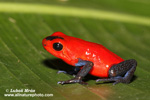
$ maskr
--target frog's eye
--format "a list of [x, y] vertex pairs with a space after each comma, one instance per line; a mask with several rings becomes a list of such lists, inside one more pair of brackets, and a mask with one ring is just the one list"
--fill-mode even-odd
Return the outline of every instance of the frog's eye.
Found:
[[62, 50], [63, 46], [61, 43], [55, 43], [54, 42], [53, 47], [56, 51], [58, 51]]

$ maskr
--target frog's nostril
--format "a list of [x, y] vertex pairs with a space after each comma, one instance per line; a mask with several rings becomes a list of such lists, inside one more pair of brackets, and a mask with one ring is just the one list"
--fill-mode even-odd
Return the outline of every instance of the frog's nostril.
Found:
[[46, 44], [43, 45], [46, 46]]

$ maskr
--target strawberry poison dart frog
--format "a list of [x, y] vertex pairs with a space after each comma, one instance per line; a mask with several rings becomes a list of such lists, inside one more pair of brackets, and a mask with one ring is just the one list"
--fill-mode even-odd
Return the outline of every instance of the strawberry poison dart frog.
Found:
[[50, 53], [55, 56], [61, 59], [65, 62], [70, 65], [75, 66], [75, 70], [76, 72], [78, 68], [79, 70], [76, 75], [73, 79], [65, 81], [59, 81], [58, 84], [65, 84], [74, 83], [87, 84], [81, 80], [88, 74], [88, 73], [94, 76], [101, 77], [101, 79], [97, 79], [96, 82], [103, 81], [113, 81], [114, 83], [114, 85], [118, 83], [129, 83], [131, 80], [136, 69], [137, 63], [135, 59], [125, 60], [123, 59], [106, 48], [103, 45], [86, 41], [81, 39], [70, 36], [68, 36], [61, 32], [56, 32], [51, 35], [43, 39], [42, 44], [45, 49]]

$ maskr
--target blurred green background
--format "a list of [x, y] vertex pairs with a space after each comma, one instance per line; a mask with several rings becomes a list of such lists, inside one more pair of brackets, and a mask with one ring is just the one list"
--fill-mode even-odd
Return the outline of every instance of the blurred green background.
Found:
[[[149, 74], [150, 68], [150, 21], [150, 0], [0, 0], [0, 100], [78, 100], [146, 100], [150, 100], [150, 72]], [[137, 60], [138, 66], [133, 79], [132, 83], [128, 84], [118, 84], [114, 86], [110, 83], [103, 83], [95, 84], [95, 77], [87, 76], [84, 80], [90, 85], [84, 86], [79, 84], [59, 85], [56, 83], [61, 80], [67, 80], [73, 77], [62, 73], [60, 74], [55, 73], [60, 69], [66, 67], [69, 71], [69, 66], [60, 60], [53, 56], [43, 49], [41, 42], [42, 42], [42, 39], [56, 31], [61, 31], [68, 35], [76, 37], [93, 42], [102, 44], [109, 49], [118, 55], [125, 59], [130, 59], [132, 58]], [[36, 91], [33, 93], [53, 94], [53, 97], [5, 97], [4, 94], [9, 93], [13, 93], [9, 91], [11, 89], [33, 89]]]

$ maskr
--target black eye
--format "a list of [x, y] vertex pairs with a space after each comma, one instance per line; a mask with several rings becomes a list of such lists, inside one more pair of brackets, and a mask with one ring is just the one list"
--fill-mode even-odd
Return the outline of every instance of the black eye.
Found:
[[56, 51], [58, 51], [62, 50], [63, 46], [61, 43], [55, 43], [54, 42], [53, 47]]

